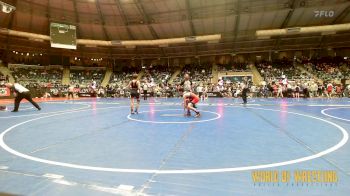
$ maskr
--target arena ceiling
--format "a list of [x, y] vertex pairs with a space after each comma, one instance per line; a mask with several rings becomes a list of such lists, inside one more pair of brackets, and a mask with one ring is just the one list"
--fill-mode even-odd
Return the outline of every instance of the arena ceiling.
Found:
[[[345, 32], [329, 35], [312, 34], [300, 36], [276, 37], [268, 39], [256, 39], [255, 30], [294, 27], [350, 23], [350, 0], [344, 0], [6, 0], [2, 0], [16, 6], [16, 11], [11, 14], [0, 13], [0, 27], [22, 31], [49, 35], [49, 22], [63, 22], [78, 25], [77, 36], [82, 39], [111, 40], [146, 40], [214, 34], [222, 34], [222, 39], [217, 43], [204, 43], [173, 45], [166, 47], [139, 47], [132, 49], [115, 47], [107, 49], [111, 53], [122, 53], [126, 55], [133, 55], [142, 54], [146, 56], [171, 56], [202, 55], [224, 53], [230, 53], [309, 48], [349, 46], [350, 40], [350, 32]], [[315, 17], [315, 11], [326, 11], [328, 16]]]

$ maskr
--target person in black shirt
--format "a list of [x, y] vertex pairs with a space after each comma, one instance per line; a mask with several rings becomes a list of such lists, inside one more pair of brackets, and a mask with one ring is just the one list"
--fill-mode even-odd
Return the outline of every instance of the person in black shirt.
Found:
[[247, 85], [243, 85], [242, 88], [242, 94], [243, 104], [247, 104], [247, 94], [249, 90]]
[[[137, 74], [133, 74], [133, 78], [131, 82], [130, 80], [129, 86], [130, 92], [131, 103], [130, 101], [131, 110], [131, 114], [138, 114], [138, 112], [140, 101], [140, 92], [139, 94], [140, 88], [140, 83], [137, 79], [138, 75]], [[137, 103], [136, 108], [134, 112], [134, 100], [136, 97]]]

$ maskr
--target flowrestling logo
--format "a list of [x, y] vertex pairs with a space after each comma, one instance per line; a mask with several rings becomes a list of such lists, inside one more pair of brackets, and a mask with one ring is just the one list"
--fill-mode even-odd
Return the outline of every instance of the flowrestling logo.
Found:
[[315, 10], [314, 13], [314, 17], [317, 18], [330, 18], [334, 17], [335, 13], [333, 10]]

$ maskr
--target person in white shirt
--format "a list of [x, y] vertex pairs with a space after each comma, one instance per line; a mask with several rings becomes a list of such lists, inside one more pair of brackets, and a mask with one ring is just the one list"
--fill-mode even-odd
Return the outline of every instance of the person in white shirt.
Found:
[[91, 87], [92, 88], [95, 90], [97, 86], [97, 85], [96, 81], [92, 80]]
[[147, 82], [146, 81], [143, 85], [143, 88], [144, 100], [147, 100], [148, 86]]
[[238, 87], [235, 92], [234, 95], [234, 97], [238, 97], [238, 96], [241, 92], [242, 91], [238, 88], [240, 87]]
[[205, 85], [203, 91], [203, 97], [204, 99], [208, 99], [208, 85]]
[[92, 96], [96, 96], [97, 88], [97, 82], [93, 80], [92, 81], [90, 87], [91, 89], [91, 93], [94, 95]]
[[181, 82], [182, 87], [183, 85], [184, 93], [188, 92], [192, 92], [192, 81], [191, 83], [189, 74], [185, 74], [184, 77], [184, 81]]
[[280, 97], [283, 98], [283, 86], [280, 84], [278, 84], [278, 88], [277, 95], [276, 97]]
[[40, 106], [34, 101], [33, 101], [29, 90], [21, 85], [17, 83], [11, 84], [13, 83], [8, 83], [7, 82], [6, 87], [12, 90], [15, 98], [14, 109], [12, 112], [18, 112], [19, 106], [22, 99], [26, 99], [27, 100], [31, 103], [39, 110], [41, 110]]
[[218, 83], [219, 86], [223, 86], [224, 84], [224, 82], [222, 78], [219, 78]]
[[201, 83], [197, 88], [196, 90], [198, 94], [198, 95], [202, 101], [203, 99], [204, 101], [203, 88], [203, 87]]
[[350, 99], [350, 84], [349, 85], [348, 84], [346, 88], [348, 96]]
[[71, 84], [68, 88], [68, 98], [69, 100], [71, 96], [73, 100], [74, 98], [74, 86], [72, 85]]

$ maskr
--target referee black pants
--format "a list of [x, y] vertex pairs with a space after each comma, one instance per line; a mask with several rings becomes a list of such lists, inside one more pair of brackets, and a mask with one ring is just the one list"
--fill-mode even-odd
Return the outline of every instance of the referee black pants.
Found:
[[242, 96], [243, 102], [245, 105], [247, 102], [247, 96], [242, 95], [244, 96]]
[[143, 94], [144, 92], [144, 100], [147, 100], [147, 90], [144, 90]]
[[27, 100], [31, 103], [38, 109], [40, 109], [40, 107], [36, 102], [32, 100], [31, 94], [29, 92], [25, 92], [23, 93], [18, 93], [16, 99], [15, 97], [15, 102], [14, 111], [18, 111], [19, 106], [22, 99], [26, 99]]

